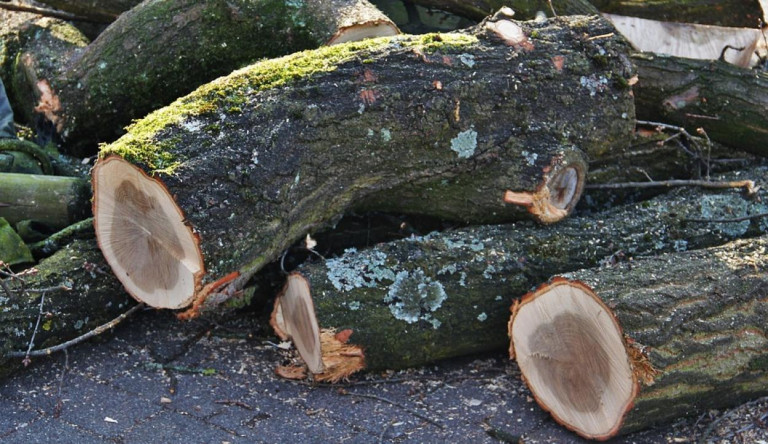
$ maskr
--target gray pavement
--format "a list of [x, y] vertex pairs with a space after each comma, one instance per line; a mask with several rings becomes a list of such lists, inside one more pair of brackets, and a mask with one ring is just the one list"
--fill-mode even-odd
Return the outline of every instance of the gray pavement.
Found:
[[[112, 334], [47, 359], [38, 359], [31, 367], [0, 383], [0, 443], [295, 443], [473, 443], [518, 442], [519, 437], [526, 443], [576, 443], [585, 442], [556, 424], [533, 401], [520, 380], [517, 366], [504, 358], [503, 352], [442, 362], [430, 367], [399, 372], [360, 375], [345, 385], [319, 386], [282, 380], [274, 375], [274, 365], [288, 361], [288, 353], [269, 344], [273, 339], [258, 315], [241, 315], [217, 324], [200, 321], [180, 323], [169, 312], [145, 311], [122, 325]], [[694, 426], [694, 418], [661, 428], [612, 440], [616, 443], [691, 442], [715, 416], [708, 417]]]

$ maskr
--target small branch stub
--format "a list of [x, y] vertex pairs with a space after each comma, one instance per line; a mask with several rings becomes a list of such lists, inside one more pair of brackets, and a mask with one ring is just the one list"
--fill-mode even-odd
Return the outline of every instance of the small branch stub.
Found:
[[572, 212], [579, 200], [584, 188], [586, 172], [586, 162], [582, 153], [577, 150], [573, 150], [562, 157], [555, 158], [545, 175], [544, 179], [535, 192], [516, 192], [507, 190], [504, 195], [504, 202], [511, 204], [524, 206], [535, 219], [542, 223], [547, 224], [559, 221], [566, 217]]
[[631, 356], [626, 349], [621, 329], [609, 308], [583, 283], [562, 278], [556, 278], [525, 295], [519, 306], [515, 308], [509, 327], [511, 342], [510, 352], [515, 356], [524, 379], [540, 406], [551, 413], [556, 421], [585, 438], [603, 440], [613, 437], [621, 427], [625, 414], [632, 406], [638, 390], [631, 362]]
[[139, 301], [156, 308], [182, 309], [190, 304], [199, 289], [204, 272], [204, 264], [198, 238], [184, 222], [185, 216], [163, 184], [158, 180], [150, 177], [138, 168], [118, 156], [112, 156], [98, 161], [92, 172], [94, 195], [93, 204], [94, 226], [99, 247], [114, 273], [129, 294]]

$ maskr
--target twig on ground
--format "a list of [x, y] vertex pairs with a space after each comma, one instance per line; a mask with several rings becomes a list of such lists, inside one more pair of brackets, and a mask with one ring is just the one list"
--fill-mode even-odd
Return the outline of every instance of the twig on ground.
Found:
[[733, 413], [737, 410], [743, 408], [748, 408], [757, 404], [768, 402], [768, 396], [765, 396], [746, 403], [733, 409], [722, 415], [713, 421], [707, 428], [701, 437], [698, 441], [699, 444], [704, 444], [708, 442], [709, 437], [720, 422], [729, 417]]
[[[112, 320], [99, 326], [92, 330], [78, 337], [55, 346], [40, 350], [31, 351], [32, 341], [30, 341], [30, 349], [26, 352], [16, 351], [7, 353], [5, 357], [24, 357], [26, 361], [30, 357], [35, 357], [46, 356], [59, 351], [65, 350], [69, 347], [84, 341], [100, 334], [109, 329], [113, 328], [125, 319], [133, 314], [137, 311], [145, 307], [145, 303], [139, 303], [124, 313]], [[41, 305], [41, 313], [42, 311], [42, 303]], [[36, 326], [35, 331], [38, 330]], [[33, 338], [34, 340], [34, 331]]]
[[54, 410], [54, 417], [57, 418], [59, 417], [63, 409], [62, 390], [64, 379], [69, 367], [68, 356], [68, 351], [64, 348], [64, 365], [60, 374], [58, 387], [57, 392], [57, 401], [56, 406]]
[[25, 354], [23, 361], [24, 367], [28, 366], [31, 362], [30, 355], [32, 351], [34, 344], [34, 339], [38, 330], [43, 313], [44, 304], [45, 300], [45, 292], [43, 292], [41, 296], [39, 311], [35, 326], [32, 333], [29, 343], [28, 348]]
[[386, 398], [375, 395], [361, 394], [359, 393], [349, 392], [345, 390], [340, 392], [342, 395], [349, 396], [353, 396], [372, 399], [386, 403], [399, 408], [411, 414], [436, 426], [443, 429], [445, 426], [430, 418], [408, 407], [393, 401]]

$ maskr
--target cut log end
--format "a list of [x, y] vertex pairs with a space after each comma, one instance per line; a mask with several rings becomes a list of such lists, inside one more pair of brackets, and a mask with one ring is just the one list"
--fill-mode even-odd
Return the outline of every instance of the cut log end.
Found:
[[[290, 273], [283, 290], [276, 299], [270, 322], [277, 336], [284, 340], [292, 340], [300, 356], [312, 374], [315, 380], [323, 382], [338, 382], [365, 368], [365, 357], [361, 347], [347, 343], [353, 332], [349, 330], [319, 329], [307, 279], [299, 273]], [[280, 376], [293, 380], [301, 373], [294, 369], [289, 371], [280, 367], [275, 372]]]
[[372, 38], [398, 35], [400, 32], [396, 25], [390, 21], [386, 20], [375, 21], [364, 23], [360, 23], [350, 26], [340, 28], [328, 42], [327, 45], [333, 45]]
[[525, 380], [538, 403], [554, 417], [557, 422], [586, 438], [604, 440], [616, 435], [627, 411], [632, 407], [638, 388], [631, 361], [632, 357], [626, 348], [621, 329], [609, 308], [583, 283], [556, 278], [523, 297], [519, 307], [514, 308], [509, 331], [512, 343], [510, 350], [515, 356]]
[[545, 179], [535, 192], [516, 192], [508, 190], [504, 195], [504, 202], [527, 207], [530, 214], [538, 221], [545, 224], [557, 222], [568, 216], [573, 211], [581, 196], [584, 187], [586, 172], [586, 163], [580, 151], [576, 156], [570, 154], [554, 160], [549, 172], [545, 175]]
[[98, 161], [92, 172], [94, 194], [93, 203], [94, 227], [99, 247], [114, 273], [129, 294], [139, 301], [156, 308], [179, 309], [189, 305], [199, 289], [204, 272], [204, 262], [199, 246], [199, 239], [184, 222], [185, 216], [161, 181], [150, 177], [141, 170], [118, 156], [112, 156]]

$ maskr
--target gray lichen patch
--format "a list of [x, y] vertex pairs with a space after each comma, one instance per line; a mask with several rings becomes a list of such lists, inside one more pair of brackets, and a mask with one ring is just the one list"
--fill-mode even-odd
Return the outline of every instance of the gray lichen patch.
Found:
[[402, 271], [397, 273], [394, 283], [390, 286], [384, 301], [388, 306], [393, 316], [410, 324], [422, 320], [430, 322], [436, 330], [440, 325], [440, 321], [432, 317], [432, 313], [438, 310], [447, 297], [446, 293], [441, 283], [433, 280], [424, 274], [420, 268], [412, 272]]
[[469, 130], [463, 131], [451, 140], [451, 149], [458, 154], [458, 157], [464, 159], [473, 156], [477, 147], [477, 132], [470, 128]]
[[384, 280], [395, 281], [395, 273], [392, 268], [387, 265], [387, 255], [381, 251], [357, 252], [355, 248], [350, 248], [340, 257], [326, 261], [327, 277], [336, 289], [340, 291], [349, 291], [356, 288], [366, 287], [375, 288]]
[[[728, 195], [709, 195], [701, 199], [700, 207], [701, 211], [701, 217], [705, 219], [723, 219], [743, 217], [747, 215], [747, 202], [742, 199], [734, 199]], [[749, 219], [738, 222], [732, 222], [712, 224], [712, 227], [718, 230], [727, 236], [736, 237], [743, 235], [749, 229], [750, 223]]]

